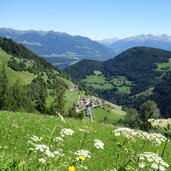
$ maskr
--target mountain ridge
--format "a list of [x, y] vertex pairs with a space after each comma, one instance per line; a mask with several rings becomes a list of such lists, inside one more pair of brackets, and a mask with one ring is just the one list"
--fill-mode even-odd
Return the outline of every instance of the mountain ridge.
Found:
[[97, 42], [103, 43], [102, 44], [107, 46], [108, 47], [112, 48], [115, 52], [117, 54], [118, 54], [130, 48], [140, 46], [145, 46], [149, 47], [158, 48], [171, 51], [171, 36], [166, 34], [157, 35], [149, 34], [140, 34], [142, 35], [132, 36], [116, 40], [116, 37], [113, 42], [109, 37], [108, 42], [107, 39], [105, 39]]
[[[102, 60], [102, 61], [110, 58], [114, 56], [115, 54], [113, 50], [97, 42], [92, 40], [89, 38], [77, 35], [75, 36], [64, 33], [52, 31], [34, 31], [36, 30], [22, 31], [10, 29], [2, 28], [0, 30], [0, 36], [8, 37], [9, 38], [13, 39], [13, 40], [23, 44], [32, 51], [39, 55], [44, 57], [47, 60], [57, 66], [62, 68], [71, 64], [72, 63], [77, 62], [83, 59], [95, 59]], [[49, 59], [49, 55], [55, 55], [50, 58]]]

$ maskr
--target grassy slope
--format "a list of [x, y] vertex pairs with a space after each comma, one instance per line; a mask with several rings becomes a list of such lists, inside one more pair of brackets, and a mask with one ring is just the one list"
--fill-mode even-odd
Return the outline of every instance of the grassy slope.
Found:
[[[29, 149], [28, 142], [31, 136], [35, 135], [43, 137], [44, 140], [41, 143], [48, 145], [48, 141], [49, 143], [54, 145], [52, 140], [57, 136], [60, 136], [59, 131], [60, 133], [61, 128], [70, 128], [75, 131], [74, 136], [66, 137], [64, 141], [63, 151], [66, 155], [67, 162], [62, 168], [56, 170], [62, 171], [67, 170], [67, 168], [75, 157], [74, 152], [81, 148], [91, 151], [91, 159], [87, 159], [83, 162], [88, 168], [89, 171], [103, 171], [107, 169], [111, 170], [113, 168], [112, 165], [115, 160], [117, 150], [118, 150], [117, 142], [123, 142], [123, 140], [118, 137], [116, 141], [112, 132], [115, 128], [110, 125], [99, 124], [92, 122], [82, 121], [71, 119], [66, 119], [65, 123], [55, 117], [31, 114], [20, 113], [0, 112], [0, 145], [4, 151], [0, 150], [0, 166], [5, 163], [7, 163], [9, 159], [21, 160], [24, 163], [28, 164], [30, 158], [36, 155], [31, 155], [26, 158]], [[84, 133], [77, 130], [82, 127], [87, 126], [94, 131], [88, 134], [82, 147], [80, 147], [80, 142], [83, 138]], [[105, 143], [105, 150], [97, 150], [93, 145], [94, 139], [99, 139]], [[161, 154], [163, 146], [162, 144], [160, 148], [153, 147], [150, 143], [145, 147], [144, 151], [150, 151]], [[132, 145], [132, 148], [138, 153], [144, 143], [140, 139], [137, 143], [126, 144], [127, 146]], [[168, 162], [171, 166], [171, 157], [170, 153], [171, 149], [171, 143], [169, 142], [164, 158], [164, 160]], [[31, 163], [27, 169], [33, 171], [38, 170], [34, 164], [35, 163]], [[120, 160], [127, 163], [127, 157], [122, 152]], [[51, 171], [55, 171], [59, 164], [55, 162], [51, 167]], [[76, 169], [82, 171], [85, 169]], [[51, 137], [49, 142], [48, 137]], [[56, 129], [53, 128], [56, 126]], [[171, 168], [168, 168], [169, 171]]]
[[[17, 72], [8, 67], [7, 68], [7, 74], [11, 85], [14, 84], [18, 79], [22, 85], [25, 85], [30, 84], [34, 77], [35, 79], [36, 75], [33, 74], [28, 72], [23, 71], [21, 72]], [[78, 90], [76, 91], [72, 91], [66, 90], [65, 97], [65, 111], [68, 111], [73, 105], [77, 103], [78, 99], [78, 95], [80, 95], [82, 98], [85, 94], [86, 93]], [[10, 59], [11, 55], [9, 55], [4, 51], [1, 48], [0, 50], [0, 65], [1, 67], [4, 62], [7, 65], [8, 60]], [[70, 89], [73, 85], [74, 84], [70, 81], [66, 79], [59, 76], [58, 77], [58, 78], [64, 81], [68, 86]], [[47, 107], [51, 107], [50, 106], [53, 100], [53, 98], [49, 95], [46, 101], [47, 105]], [[99, 120], [98, 117], [102, 118], [103, 116], [110, 115], [107, 113], [106, 115], [105, 111], [107, 110], [99, 110], [103, 113], [101, 117], [101, 114], [99, 114], [97, 118], [96, 116], [95, 119]], [[110, 116], [110, 118], [115, 118], [115, 116], [114, 116], [116, 112], [114, 112], [109, 109], [111, 112], [109, 113], [113, 116]], [[44, 79], [47, 80], [47, 76], [44, 72]], [[118, 115], [120, 115], [120, 112], [122, 111], [118, 111]], [[95, 116], [97, 113], [98, 112], [95, 112]], [[58, 71], [53, 71], [56, 72]], [[100, 77], [99, 79], [101, 79]]]
[[[37, 76], [31, 73], [22, 71], [23, 72], [17, 72], [8, 67], [7, 68], [7, 73], [9, 80], [10, 84], [14, 84], [18, 79], [22, 85], [26, 85], [30, 83], [31, 83], [31, 82], [33, 79], [34, 78]], [[5, 65], [7, 65], [9, 58], [10, 60], [11, 55], [8, 54], [0, 48], [0, 68], [4, 62]]]
[[113, 78], [111, 81], [107, 81], [105, 77], [101, 75], [100, 76], [97, 72], [99, 71], [95, 71], [96, 75], [92, 75], [88, 76], [84, 79], [83, 79], [80, 81], [84, 83], [88, 86], [90, 86], [96, 89], [110, 89], [114, 87], [116, 87], [117, 88], [119, 93], [130, 93], [130, 89], [132, 85], [131, 81], [127, 80], [126, 78], [122, 76]]
[[157, 71], [170, 70], [171, 70], [171, 58], [170, 58], [167, 63], [163, 63], [157, 64]]
[[121, 115], [122, 111], [114, 110], [116, 109], [110, 109], [105, 107], [103, 108], [96, 108], [92, 110], [93, 116], [96, 121], [99, 122], [104, 120], [104, 117], [108, 117], [107, 118], [110, 122], [111, 123], [112, 123], [120, 119], [124, 118], [124, 115]]
[[87, 76], [86, 79], [83, 79], [82, 82], [86, 82], [86, 85], [91, 86], [97, 89], [111, 89], [112, 87], [112, 85], [108, 83], [105, 79], [105, 77], [98, 75], [90, 75], [92, 76]]

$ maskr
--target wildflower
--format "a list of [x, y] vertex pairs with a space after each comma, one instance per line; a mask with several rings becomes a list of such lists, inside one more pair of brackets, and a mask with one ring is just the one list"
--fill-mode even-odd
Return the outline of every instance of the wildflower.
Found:
[[35, 152], [40, 151], [40, 152], [44, 152], [50, 149], [49, 148], [49, 147], [45, 145], [41, 144], [36, 144], [35, 147]]
[[68, 169], [68, 171], [75, 171], [75, 169], [76, 171], [75, 166], [69, 166]]
[[158, 165], [156, 163], [152, 163], [151, 168], [152, 168], [156, 170], [158, 169]]
[[121, 135], [125, 137], [126, 139], [133, 140], [135, 143], [135, 137], [137, 134], [137, 132], [129, 128], [118, 128], [118, 129], [113, 131], [114, 135], [116, 136], [120, 136]]
[[[144, 162], [145, 166], [143, 167], [147, 166], [151, 166], [152, 169], [162, 171], [166, 170], [167, 166], [168, 168], [169, 166], [165, 161], [164, 163], [163, 159], [156, 154], [151, 152], [145, 152], [143, 153], [138, 155], [139, 157], [139, 161], [142, 162]], [[140, 166], [142, 165], [139, 163], [139, 168], [141, 168]], [[151, 164], [151, 165], [148, 164], [152, 163]]]
[[39, 161], [38, 162], [42, 164], [46, 164], [46, 160], [47, 159], [41, 158], [37, 160]]
[[43, 140], [43, 139], [44, 138], [40, 137], [33, 135], [31, 138], [32, 141], [35, 142], [39, 142]]
[[79, 156], [77, 159], [77, 160], [82, 161], [86, 160], [85, 159], [85, 157], [83, 156]]
[[75, 151], [75, 155], [80, 156], [82, 156], [86, 158], [91, 158], [90, 153], [88, 150], [82, 150], [84, 149], [80, 150], [79, 149], [76, 153]]
[[140, 167], [141, 169], [145, 167], [145, 165], [142, 161], [142, 163], [139, 163], [138, 167], [139, 165], [139, 169]]
[[142, 139], [148, 141], [152, 142], [154, 145], [159, 146], [161, 143], [166, 141], [167, 140], [166, 137], [163, 136], [163, 135], [156, 133], [149, 133], [138, 130], [136, 131], [137, 130], [133, 130], [129, 128], [118, 128], [118, 129], [113, 131], [114, 135], [117, 136], [121, 136], [121, 135], [127, 139], [131, 140], [135, 142], [136, 140], [136, 138]]
[[63, 138], [59, 137], [57, 137], [52, 140], [55, 142], [63, 142]]
[[71, 135], [75, 132], [71, 129], [65, 128], [63, 128], [60, 133], [62, 138], [63, 137], [66, 135]]
[[53, 158], [55, 157], [55, 154], [49, 150], [46, 150], [45, 153], [48, 157]]
[[79, 131], [86, 133], [89, 133], [94, 131], [95, 130], [91, 127], [87, 126], [82, 126], [84, 127], [79, 128]]
[[101, 141], [97, 139], [95, 139], [94, 142], [94, 146], [98, 149], [104, 149], [104, 143]]
[[57, 158], [61, 156], [63, 156], [62, 151], [62, 149], [57, 150], [59, 151], [54, 151], [53, 153], [55, 156]]

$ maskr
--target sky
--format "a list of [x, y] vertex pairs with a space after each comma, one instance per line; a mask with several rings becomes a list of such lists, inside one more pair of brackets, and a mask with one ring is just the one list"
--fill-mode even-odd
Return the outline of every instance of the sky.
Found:
[[19, 30], [43, 30], [47, 31], [52, 30], [61, 32], [65, 32], [72, 35], [79, 35], [88, 37], [94, 40], [100, 40], [105, 38], [109, 38], [116, 37], [121, 38], [143, 34], [152, 34], [156, 35], [165, 34], [171, 35], [171, 0], [0, 0], [0, 27], [11, 28]]

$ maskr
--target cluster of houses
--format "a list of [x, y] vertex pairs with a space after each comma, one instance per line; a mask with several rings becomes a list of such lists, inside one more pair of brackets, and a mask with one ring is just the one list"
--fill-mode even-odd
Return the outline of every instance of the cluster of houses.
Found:
[[36, 62], [34, 60], [26, 59], [23, 60], [27, 62], [27, 64], [34, 64]]
[[87, 116], [92, 120], [93, 120], [92, 111], [93, 108], [99, 107], [103, 107], [105, 103], [105, 101], [94, 97], [90, 98], [87, 96], [82, 97], [84, 98], [79, 99], [77, 104], [76, 107], [76, 112], [79, 112], [84, 110], [86, 112], [86, 116]]

